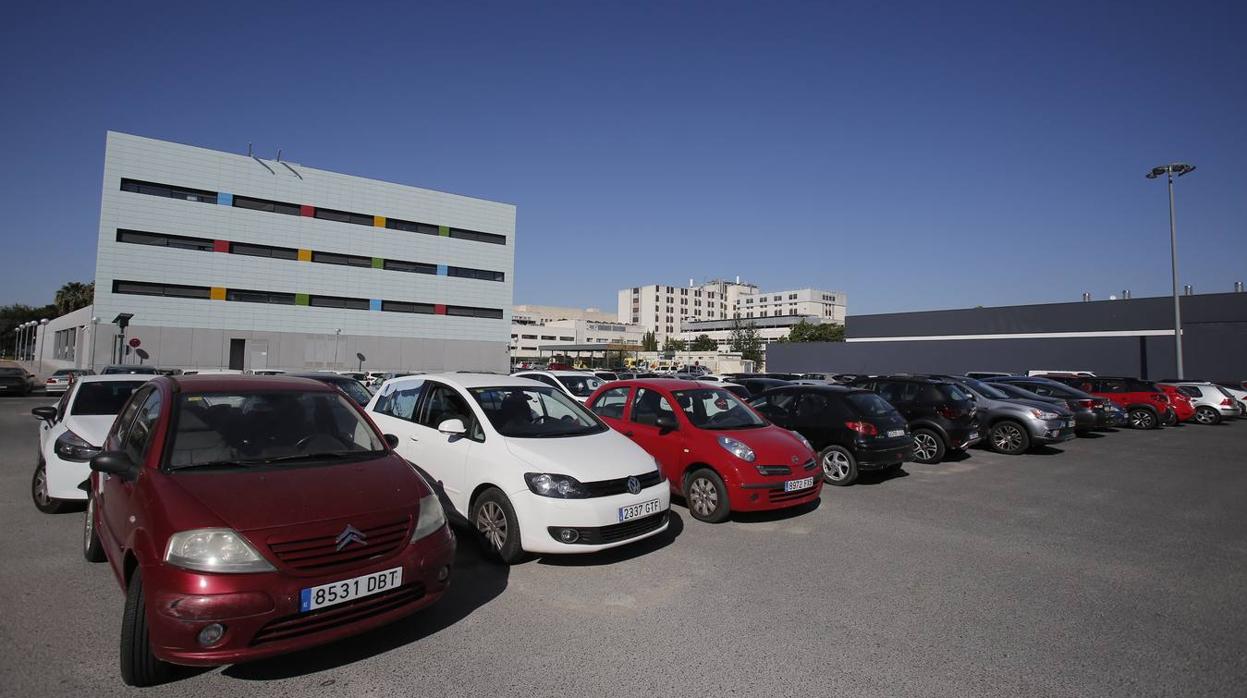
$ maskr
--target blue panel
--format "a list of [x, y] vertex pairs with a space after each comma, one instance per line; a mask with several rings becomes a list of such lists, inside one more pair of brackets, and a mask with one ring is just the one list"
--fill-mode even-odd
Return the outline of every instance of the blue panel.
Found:
[[437, 267], [437, 275], [444, 276], [448, 275], [448, 270], [447, 265], [443, 264], [439, 264]]
[[218, 192], [217, 196], [218, 200], [218, 204], [228, 206], [232, 206], [232, 201], [233, 197], [232, 193]]
[[380, 311], [382, 308], [382, 301], [378, 299], [371, 299], [370, 302], [370, 310], [375, 311]]

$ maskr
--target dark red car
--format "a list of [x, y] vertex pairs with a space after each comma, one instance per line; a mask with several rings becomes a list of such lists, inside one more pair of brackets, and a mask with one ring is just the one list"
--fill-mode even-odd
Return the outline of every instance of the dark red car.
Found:
[[611, 427], [632, 439], [654, 457], [670, 484], [672, 493], [684, 497], [694, 518], [715, 523], [725, 520], [732, 511], [758, 511], [795, 507], [818, 499], [824, 480], [809, 442], [796, 433], [770, 423], [732, 393], [705, 381], [666, 379], [647, 379], [614, 382], [603, 385], [588, 398], [585, 404]]
[[1164, 424], [1176, 423], [1177, 417], [1167, 395], [1153, 382], [1136, 378], [1120, 377], [1086, 376], [1067, 374], [1048, 374], [1043, 377], [1064, 383], [1096, 397], [1107, 398], [1127, 411], [1130, 426], [1136, 429], [1148, 429], [1157, 428]]
[[83, 553], [91, 562], [107, 559], [126, 594], [120, 657], [122, 679], [130, 685], [149, 685], [165, 679], [167, 664], [216, 665], [252, 660], [336, 640], [401, 618], [438, 600], [447, 587], [456, 543], [435, 494], [411, 465], [393, 451], [393, 436], [383, 436], [365, 414], [337, 389], [319, 382], [289, 377], [199, 376], [156, 378], [135, 392], [118, 416], [99, 455], [92, 459]]

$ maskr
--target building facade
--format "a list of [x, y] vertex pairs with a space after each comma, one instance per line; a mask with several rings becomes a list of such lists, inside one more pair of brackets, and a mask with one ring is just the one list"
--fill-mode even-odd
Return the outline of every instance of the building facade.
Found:
[[753, 326], [764, 346], [777, 341], [787, 336], [794, 325], [803, 322], [811, 324], [823, 324], [831, 322], [817, 316], [791, 315], [752, 318], [736, 318], [729, 320], [716, 320], [684, 323], [678, 338], [688, 343], [704, 335], [715, 341], [720, 352], [731, 352], [731, 336], [736, 323], [749, 324]]
[[561, 346], [606, 345], [639, 345], [644, 332], [639, 326], [616, 321], [614, 315], [593, 308], [585, 309], [548, 306], [516, 305], [513, 309], [510, 342], [510, 354], [513, 362], [523, 362], [547, 358]]
[[105, 158], [93, 312], [112, 341], [101, 343], [107, 358], [118, 329], [110, 323], [121, 314], [131, 315], [127, 339], [139, 339], [151, 362], [170, 368], [349, 368], [360, 363], [379, 369], [506, 369], [512, 297], [516, 211], [512, 205], [356, 177], [303, 166], [109, 132]]

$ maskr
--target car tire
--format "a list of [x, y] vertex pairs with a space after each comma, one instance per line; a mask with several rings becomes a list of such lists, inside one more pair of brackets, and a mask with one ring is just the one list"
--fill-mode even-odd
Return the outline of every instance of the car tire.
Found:
[[856, 460], [850, 451], [842, 446], [832, 445], [824, 449], [819, 455], [819, 462], [822, 467], [825, 483], [837, 486], [845, 486], [853, 484], [858, 478], [859, 473]]
[[141, 569], [134, 569], [127, 590], [125, 609], [123, 613], [120, 652], [120, 665], [121, 677], [127, 685], [138, 687], [152, 686], [163, 682], [168, 674], [169, 666], [155, 657], [152, 652], [146, 613]]
[[914, 443], [914, 460], [919, 463], [930, 464], [939, 463], [945, 455], [946, 447], [940, 435], [931, 429], [919, 428], [912, 432]]
[[1156, 412], [1150, 408], [1146, 407], [1137, 407], [1129, 410], [1128, 414], [1130, 426], [1134, 429], [1143, 430], [1160, 428], [1160, 420]]
[[721, 477], [710, 468], [700, 468], [690, 473], [686, 479], [684, 489], [685, 498], [689, 511], [694, 518], [709, 523], [718, 523], [727, 519], [730, 513], [727, 488]]
[[37, 509], [46, 514], [58, 514], [64, 512], [68, 507], [68, 503], [63, 500], [52, 498], [48, 493], [46, 469], [45, 461], [41, 458], [38, 462], [32, 478], [31, 491], [32, 499]]
[[1197, 408], [1193, 419], [1200, 424], [1211, 425], [1221, 423], [1221, 415], [1216, 409], [1206, 406], [1202, 406]]
[[97, 563], [106, 561], [105, 554], [98, 533], [96, 519], [95, 495], [89, 493], [84, 517], [83, 536], [83, 550], [84, 558], [89, 562]]
[[1020, 455], [1030, 449], [1030, 436], [1025, 426], [1012, 420], [1003, 420], [993, 425], [989, 433], [989, 444], [992, 450], [1007, 455]]
[[522, 560], [524, 555], [518, 521], [512, 505], [504, 493], [496, 488], [489, 488], [480, 494], [471, 507], [471, 524], [478, 533], [482, 546], [491, 557], [506, 564], [515, 564]]

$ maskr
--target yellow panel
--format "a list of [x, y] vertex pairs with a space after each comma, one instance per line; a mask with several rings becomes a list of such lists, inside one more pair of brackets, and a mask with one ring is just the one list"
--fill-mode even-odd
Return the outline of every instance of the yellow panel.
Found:
[[382, 228], [386, 228], [386, 219], [384, 216], [374, 215], [374, 227]]
[[225, 300], [226, 296], [226, 289], [219, 287], [212, 287], [210, 290], [210, 298], [213, 300]]
[[310, 262], [312, 258], [311, 251], [303, 249], [298, 249], [298, 261]]

